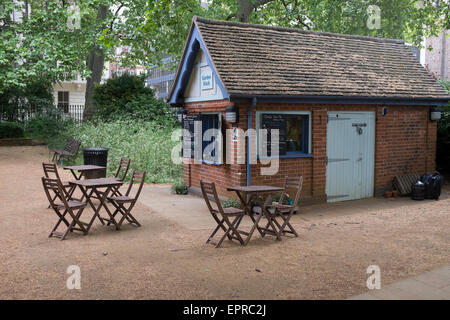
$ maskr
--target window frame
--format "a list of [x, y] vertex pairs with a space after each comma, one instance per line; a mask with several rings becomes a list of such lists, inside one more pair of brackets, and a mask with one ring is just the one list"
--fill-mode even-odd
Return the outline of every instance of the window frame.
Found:
[[[60, 110], [62, 109], [64, 113], [69, 113], [70, 97], [70, 91], [64, 90], [65, 91], [62, 90], [58, 91], [57, 92], [57, 105]], [[64, 95], [67, 94], [67, 101], [68, 102], [62, 101], [64, 102], [60, 101], [60, 93], [63, 97], [63, 100], [64, 100]]]
[[[212, 161], [207, 160], [203, 159], [203, 149], [204, 151], [203, 144], [206, 143], [208, 144], [212, 142], [207, 142], [203, 141], [203, 134], [204, 136], [203, 127], [203, 119], [202, 121], [202, 157], [201, 161], [206, 164], [219, 165], [223, 164], [223, 152], [222, 153], [223, 147], [223, 136], [222, 134], [222, 139], [219, 139], [218, 144], [218, 151], [222, 156], [222, 157], [219, 156], [218, 162]], [[220, 112], [202, 112], [201, 111], [200, 116], [201, 117], [204, 115], [217, 115], [218, 117], [218, 131], [222, 133], [222, 113]], [[217, 150], [214, 151], [217, 152]]]
[[308, 144], [308, 148], [307, 152], [295, 151], [287, 151], [285, 155], [279, 155], [279, 159], [288, 158], [308, 158], [312, 157], [312, 136], [311, 111], [272, 111], [257, 110], [256, 113], [255, 120], [257, 150], [257, 155], [258, 159], [271, 159], [276, 157], [270, 156], [266, 156], [264, 157], [260, 156], [259, 143], [259, 131], [261, 127], [262, 114], [277, 114], [296, 115], [300, 116], [304, 115], [308, 116], [308, 138], [307, 136]]

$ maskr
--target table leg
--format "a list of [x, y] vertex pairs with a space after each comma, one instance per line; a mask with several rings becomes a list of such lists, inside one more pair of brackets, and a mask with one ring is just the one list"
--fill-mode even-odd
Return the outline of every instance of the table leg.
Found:
[[82, 186], [80, 186], [81, 191], [82, 189], [83, 197], [86, 197], [87, 201], [91, 207], [94, 211], [94, 214], [89, 223], [87, 229], [87, 231], [89, 231], [96, 217], [98, 217], [101, 223], [104, 225], [104, 223], [100, 218], [99, 214], [98, 213], [101, 206], [101, 204], [97, 209], [95, 206], [92, 202], [91, 199], [91, 197], [93, 193], [95, 188], [92, 188], [92, 189], [88, 195], [87, 193], [87, 189]]
[[[110, 187], [109, 185], [106, 190], [102, 193], [98, 192], [97, 188], [94, 188], [95, 192], [97, 197], [100, 201], [99, 209], [103, 206], [105, 209], [110, 218], [108, 222], [112, 222], [115, 226], [117, 231], [118, 230], [120, 229], [119, 225], [116, 221], [113, 215], [110, 211], [106, 204], [106, 200], [108, 195], [112, 189], [111, 185]], [[104, 220], [108, 220], [103, 218], [99, 215], [99, 219]]]

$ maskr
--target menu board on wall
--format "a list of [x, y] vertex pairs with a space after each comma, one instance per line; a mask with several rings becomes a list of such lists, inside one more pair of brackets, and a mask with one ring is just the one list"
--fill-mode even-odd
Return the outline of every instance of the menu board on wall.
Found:
[[190, 139], [185, 139], [184, 135], [183, 138], [183, 157], [188, 157], [189, 151], [190, 148], [191, 152], [190, 158], [194, 158], [194, 133], [195, 121], [201, 121], [200, 115], [198, 114], [186, 114], [188, 115], [183, 115], [183, 117], [182, 128], [186, 130], [190, 133]]
[[287, 116], [282, 114], [262, 114], [262, 129], [268, 129], [267, 140], [267, 151], [269, 157], [271, 154], [271, 129], [279, 129], [279, 155], [285, 155], [287, 147], [286, 142]]

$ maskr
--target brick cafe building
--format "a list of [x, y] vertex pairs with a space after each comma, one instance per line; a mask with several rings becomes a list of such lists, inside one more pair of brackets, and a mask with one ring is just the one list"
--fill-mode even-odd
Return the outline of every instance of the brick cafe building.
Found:
[[[199, 191], [200, 179], [216, 182], [219, 194], [225, 197], [233, 197], [225, 188], [231, 185], [275, 185], [282, 186], [286, 175], [302, 175], [304, 179], [302, 198], [304, 202], [330, 202], [372, 197], [392, 187], [392, 181], [395, 175], [430, 172], [435, 169], [437, 122], [434, 117], [440, 117], [439, 106], [448, 104], [449, 96], [419, 63], [402, 41], [359, 36], [315, 32], [286, 28], [218, 21], [194, 17], [168, 100], [172, 106], [183, 108], [183, 126], [189, 129], [191, 119], [202, 120], [202, 130], [217, 128], [224, 133], [227, 128], [279, 129], [279, 169], [277, 175], [260, 175], [261, 163], [253, 164], [248, 156], [241, 162], [229, 164], [221, 159], [215, 162], [205, 160], [195, 165], [192, 158], [184, 163], [184, 182], [194, 191]], [[224, 154], [243, 143], [248, 152], [255, 142], [251, 137], [228, 143], [222, 141]]]

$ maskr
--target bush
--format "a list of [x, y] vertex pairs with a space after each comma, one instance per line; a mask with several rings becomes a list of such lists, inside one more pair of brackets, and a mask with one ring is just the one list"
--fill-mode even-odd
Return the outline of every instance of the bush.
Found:
[[171, 188], [172, 193], [174, 193], [180, 195], [185, 195], [188, 193], [188, 189], [187, 185], [183, 182], [182, 181], [178, 181], [173, 184]]
[[66, 119], [55, 117], [42, 115], [37, 117], [33, 118], [26, 123], [25, 131], [27, 136], [37, 138], [42, 138], [53, 137], [59, 134], [64, 130], [66, 126], [70, 125], [73, 121], [70, 119]]
[[124, 74], [124, 75], [110, 79], [104, 84], [97, 86], [93, 96], [96, 106], [97, 112], [96, 116], [102, 120], [112, 121], [119, 119], [139, 119], [149, 121], [155, 121], [162, 125], [174, 125], [176, 121], [170, 106], [161, 99], [156, 98], [152, 89], [145, 86], [143, 77]]
[[223, 208], [231, 208], [229, 207], [236, 208], [241, 208], [241, 206], [240, 202], [235, 199], [228, 199], [224, 201], [222, 205]]
[[0, 139], [7, 138], [23, 138], [24, 136], [24, 129], [22, 125], [18, 123], [12, 122], [4, 122], [0, 123]]
[[24, 87], [17, 87], [19, 86], [5, 88], [0, 96], [0, 108], [1, 112], [0, 117], [9, 121], [23, 121], [25, 113], [34, 112], [40, 112], [44, 109], [50, 109], [53, 105], [53, 92], [51, 83], [44, 82], [31, 83]]

